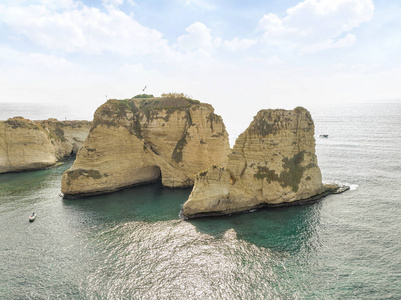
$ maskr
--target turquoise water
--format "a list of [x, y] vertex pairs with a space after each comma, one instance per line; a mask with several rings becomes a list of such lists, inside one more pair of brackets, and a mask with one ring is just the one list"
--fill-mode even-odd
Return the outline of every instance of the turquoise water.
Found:
[[[69, 160], [61, 167], [46, 170], [0, 175], [0, 299], [401, 299], [401, 206], [400, 202], [401, 186], [401, 104], [373, 105], [364, 106], [321, 107], [311, 111], [316, 125], [316, 134], [330, 134], [328, 139], [316, 138], [318, 160], [325, 181], [338, 181], [351, 185], [351, 190], [343, 194], [329, 196], [317, 203], [303, 206], [264, 210], [236, 216], [183, 221], [178, 218], [180, 207], [191, 192], [187, 189], [173, 190], [162, 188], [159, 183], [123, 190], [116, 193], [77, 200], [64, 200], [59, 197], [61, 174], [73, 163]], [[39, 215], [33, 223], [28, 223], [28, 216], [33, 210]]]

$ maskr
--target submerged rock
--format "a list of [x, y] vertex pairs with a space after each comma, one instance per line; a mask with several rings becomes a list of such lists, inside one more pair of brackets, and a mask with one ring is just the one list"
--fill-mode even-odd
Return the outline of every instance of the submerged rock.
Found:
[[228, 135], [221, 117], [215, 114], [212, 106], [198, 101], [186, 98], [181, 95], [168, 95], [160, 98], [134, 98], [126, 100], [110, 100], [97, 109], [91, 131], [84, 145], [78, 153], [76, 160], [71, 168], [65, 172], [62, 178], [62, 192], [66, 198], [75, 198], [87, 195], [109, 192], [133, 185], [155, 181], [161, 177], [163, 185], [169, 187], [188, 187], [193, 185], [195, 174], [213, 164], [226, 165], [229, 149]]
[[315, 153], [314, 124], [310, 114], [307, 110], [301, 107], [297, 107], [293, 110], [260, 110], [248, 128], [239, 136], [229, 157], [227, 166], [223, 167], [215, 165], [196, 175], [194, 188], [187, 201], [183, 206], [181, 214], [185, 218], [229, 214], [246, 211], [265, 206], [279, 206], [296, 203], [306, 199], [313, 200], [320, 196], [338, 191], [338, 187], [334, 186], [322, 185], [322, 178]]
[[76, 153], [83, 143], [90, 130], [91, 122], [85, 121], [59, 121], [55, 119], [50, 119], [43, 121], [33, 121], [19, 117], [15, 117], [4, 121], [0, 121], [0, 173], [22, 171], [46, 168], [55, 164], [62, 159]]

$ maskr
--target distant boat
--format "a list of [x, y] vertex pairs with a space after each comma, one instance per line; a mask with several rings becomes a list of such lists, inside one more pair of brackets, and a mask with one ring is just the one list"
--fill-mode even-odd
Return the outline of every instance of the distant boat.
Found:
[[32, 222], [36, 219], [36, 213], [33, 212], [30, 216], [29, 214], [29, 221]]
[[322, 134], [324, 135], [320, 135], [319, 137], [323, 138], [327, 138], [330, 136], [326, 134]]

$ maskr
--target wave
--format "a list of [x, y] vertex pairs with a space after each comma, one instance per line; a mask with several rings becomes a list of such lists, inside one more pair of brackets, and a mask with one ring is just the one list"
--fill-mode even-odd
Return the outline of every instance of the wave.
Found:
[[323, 181], [323, 183], [328, 184], [334, 184], [332, 183], [342, 186], [349, 186], [350, 188], [350, 190], [357, 190], [359, 186], [360, 185], [346, 182], [342, 182], [335, 180], [336, 181], [331, 181], [327, 180], [329, 181]]

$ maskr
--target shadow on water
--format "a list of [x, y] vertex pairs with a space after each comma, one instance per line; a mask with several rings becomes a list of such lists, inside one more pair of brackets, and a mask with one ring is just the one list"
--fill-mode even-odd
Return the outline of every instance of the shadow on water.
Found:
[[108, 194], [100, 195], [74, 200], [63, 200], [64, 205], [69, 209], [86, 214], [99, 222], [132, 221], [156, 222], [177, 219], [180, 211], [181, 206], [187, 199], [192, 189], [174, 189], [164, 188], [160, 182], [159, 182], [129, 188]]
[[219, 238], [223, 237], [225, 232], [232, 229], [236, 232], [237, 238], [253, 244], [259, 247], [269, 248], [278, 251], [282, 251], [297, 252], [303, 247], [314, 243], [317, 232], [317, 227], [320, 221], [320, 211], [321, 203], [316, 203], [307, 205], [288, 207], [263, 209], [255, 212], [215, 218], [195, 219], [188, 221], [196, 227], [198, 231]]
[[71, 167], [74, 159], [70, 158], [62, 162], [62, 165], [57, 166], [46, 169], [21, 172], [9, 173], [0, 174], [0, 197], [4, 203], [7, 199], [15, 201], [12, 197], [16, 197], [19, 199], [33, 199], [37, 197], [42, 197], [43, 191], [49, 188], [58, 188], [55, 192], [56, 197], [60, 192], [58, 187], [60, 183], [63, 172]]

